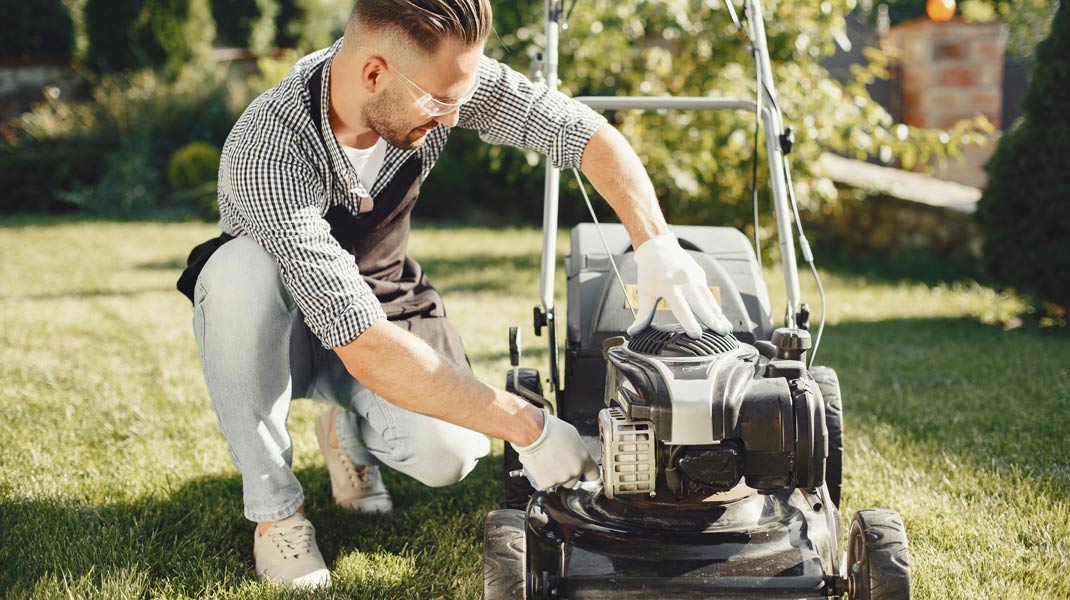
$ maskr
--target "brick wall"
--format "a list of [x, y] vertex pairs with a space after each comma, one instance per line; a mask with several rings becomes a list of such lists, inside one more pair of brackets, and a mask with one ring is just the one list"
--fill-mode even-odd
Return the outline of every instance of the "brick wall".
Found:
[[[983, 115], [998, 128], [1002, 127], [1002, 91], [1006, 28], [1002, 22], [968, 23], [960, 21], [934, 22], [924, 17], [891, 28], [880, 44], [897, 65], [902, 115], [897, 115], [907, 124], [923, 127], [947, 128], [959, 120]], [[966, 149], [966, 163], [951, 162], [945, 165], [932, 165], [940, 177], [979, 187], [984, 186], [984, 174], [981, 167], [994, 149], [994, 143]]]

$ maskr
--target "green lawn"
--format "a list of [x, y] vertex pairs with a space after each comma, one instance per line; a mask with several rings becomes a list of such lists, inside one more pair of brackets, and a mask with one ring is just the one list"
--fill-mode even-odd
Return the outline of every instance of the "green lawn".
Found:
[[[188, 250], [216, 230], [205, 224], [132, 224], [9, 218], [0, 222], [0, 592], [15, 597], [283, 597], [289, 593], [257, 582], [251, 568], [252, 527], [241, 515], [240, 478], [231, 466], [204, 387], [191, 331], [189, 302], [172, 287]], [[984, 324], [991, 315], [1014, 308], [1014, 300], [979, 286], [939, 286], [882, 282], [825, 274], [831, 314], [818, 361], [838, 369], [844, 390], [846, 418], [845, 514], [863, 507], [893, 507], [903, 515], [910, 535], [915, 598], [1070, 598], [1070, 449], [1070, 337], [1063, 332], [1002, 329]], [[296, 473], [305, 485], [309, 511], [336, 583], [331, 596], [369, 598], [478, 598], [481, 588], [482, 516], [498, 502], [501, 443], [464, 483], [432, 490], [395, 473], [385, 474], [398, 508], [387, 516], [353, 516], [331, 508], [328, 479], [311, 428], [320, 406], [300, 400], [291, 411]], [[528, 365], [542, 367], [546, 352], [537, 350], [529, 323], [537, 292], [539, 233], [532, 229], [425, 228], [415, 231], [411, 249], [443, 292], [479, 376], [498, 384], [507, 365], [506, 328], [524, 324]], [[768, 273], [775, 305], [783, 303], [779, 275]]]

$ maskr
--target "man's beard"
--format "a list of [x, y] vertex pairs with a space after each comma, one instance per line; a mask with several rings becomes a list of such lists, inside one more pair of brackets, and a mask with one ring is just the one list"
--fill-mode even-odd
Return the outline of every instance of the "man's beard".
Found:
[[389, 144], [403, 150], [411, 150], [418, 149], [424, 142], [426, 136], [416, 132], [417, 128], [430, 128], [436, 126], [437, 122], [433, 121], [414, 127], [397, 119], [398, 107], [404, 103], [397, 88], [389, 88], [373, 97], [362, 109], [362, 116], [368, 127], [382, 138]]

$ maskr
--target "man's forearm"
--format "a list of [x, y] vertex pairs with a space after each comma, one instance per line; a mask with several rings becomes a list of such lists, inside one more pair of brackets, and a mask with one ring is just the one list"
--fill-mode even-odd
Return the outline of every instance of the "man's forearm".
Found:
[[598, 129], [585, 148], [581, 163], [581, 170], [590, 180], [596, 189], [613, 208], [628, 232], [635, 248], [649, 239], [668, 230], [666, 222], [659, 205], [650, 179], [641, 161], [625, 138], [612, 125], [606, 124]]
[[351, 375], [396, 406], [436, 418], [523, 446], [533, 443], [542, 431], [542, 413], [521, 398], [483, 383], [464, 370], [445, 359], [421, 339], [385, 320], [378, 320], [354, 341], [334, 349]]

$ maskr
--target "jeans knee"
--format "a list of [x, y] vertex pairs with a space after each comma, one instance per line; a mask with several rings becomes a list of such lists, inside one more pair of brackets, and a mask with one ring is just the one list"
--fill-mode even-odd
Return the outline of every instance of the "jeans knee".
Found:
[[437, 455], [434, 460], [434, 464], [430, 468], [414, 474], [415, 478], [426, 486], [433, 487], [446, 487], [462, 481], [474, 468], [478, 462], [478, 458]]
[[242, 313], [275, 304], [270, 300], [281, 300], [285, 306], [292, 303], [283, 285], [278, 264], [275, 259], [254, 240], [247, 236], [241, 236], [226, 243], [212, 255], [198, 278], [198, 286], [203, 288], [204, 297], [213, 299], [213, 304], [223, 301], [240, 308]]
[[[489, 440], [483, 435], [473, 432], [468, 432], [464, 439], [441, 440], [440, 443], [425, 443], [419, 450], [419, 455], [415, 454], [407, 460], [401, 460], [400, 469], [429, 487], [444, 487], [460, 482], [475, 468], [479, 459], [487, 455], [489, 451]], [[404, 468], [407, 461], [409, 469]]]

